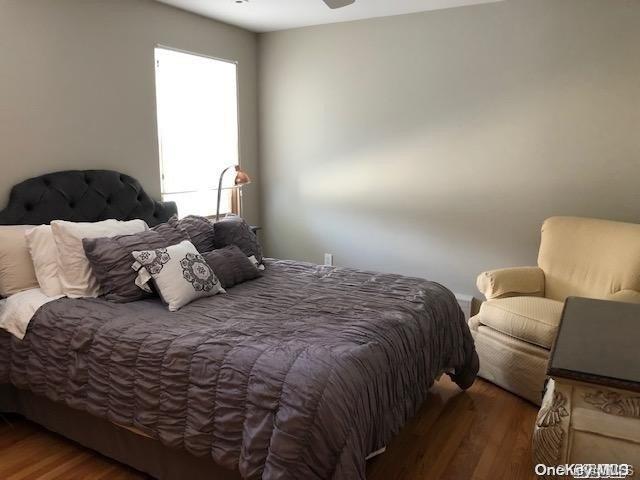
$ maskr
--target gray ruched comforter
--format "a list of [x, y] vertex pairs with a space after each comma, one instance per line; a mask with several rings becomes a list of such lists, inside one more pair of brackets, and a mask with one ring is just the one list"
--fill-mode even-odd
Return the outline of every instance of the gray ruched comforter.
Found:
[[464, 389], [472, 384], [479, 366], [470, 332], [453, 294], [438, 284], [419, 279], [285, 261], [268, 261], [264, 277], [236, 286], [226, 294], [199, 300], [172, 314], [156, 298], [122, 305], [98, 299], [61, 299], [43, 306], [36, 314], [22, 343], [4, 332], [0, 334], [0, 383], [9, 383], [122, 425], [134, 427], [160, 440], [165, 445], [185, 449], [197, 456], [211, 456], [217, 463], [240, 472], [244, 478], [287, 479], [364, 479], [366, 455], [388, 443], [408, 418], [415, 414], [438, 373], [453, 368], [452, 378]]

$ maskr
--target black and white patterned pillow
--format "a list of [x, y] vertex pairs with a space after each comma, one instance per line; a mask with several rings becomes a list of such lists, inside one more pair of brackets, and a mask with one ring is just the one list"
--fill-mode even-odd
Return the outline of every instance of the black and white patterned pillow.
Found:
[[186, 240], [176, 245], [154, 250], [134, 251], [132, 254], [136, 262], [134, 266], [139, 272], [136, 284], [144, 289], [148, 279], [152, 280], [163, 301], [167, 304], [170, 311], [175, 311], [194, 300], [198, 298], [215, 295], [219, 293], [226, 293], [213, 271], [191, 242]]

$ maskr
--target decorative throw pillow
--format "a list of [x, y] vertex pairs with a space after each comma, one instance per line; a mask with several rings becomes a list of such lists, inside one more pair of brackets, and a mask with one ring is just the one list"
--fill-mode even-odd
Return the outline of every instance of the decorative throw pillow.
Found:
[[260, 277], [261, 273], [258, 269], [244, 253], [235, 245], [232, 245], [203, 254], [203, 257], [220, 281], [224, 289], [229, 288], [237, 284]]
[[203, 297], [211, 296], [221, 293], [226, 293], [215, 274], [190, 241], [183, 241], [176, 245], [152, 250], [134, 251], [132, 255], [136, 261], [133, 268], [141, 271], [139, 277], [143, 276], [143, 282], [148, 279], [144, 277], [145, 273], [152, 279], [158, 292], [170, 311], [175, 311], [194, 300]]
[[121, 303], [132, 302], [143, 298], [148, 295], [135, 285], [136, 273], [131, 267], [133, 261], [131, 256], [133, 251], [150, 250], [168, 247], [189, 239], [187, 233], [176, 226], [174, 219], [170, 219], [169, 222], [160, 224], [149, 230], [130, 235], [120, 235], [113, 237], [105, 237], [92, 239], [86, 238], [82, 240], [85, 253], [91, 265], [92, 271], [100, 285], [102, 294], [106, 300]]
[[99, 284], [91, 270], [90, 264], [85, 254], [82, 242], [82, 238], [112, 237], [118, 235], [138, 233], [149, 229], [143, 220], [120, 221], [112, 219], [93, 223], [79, 223], [55, 220], [51, 224], [52, 231], [58, 250], [58, 273], [63, 293], [71, 298], [94, 297], [99, 296]]
[[57, 264], [58, 252], [57, 246], [50, 225], [42, 225], [29, 229], [25, 233], [27, 245], [30, 253], [38, 282], [43, 293], [51, 298], [62, 294], [62, 289], [58, 274], [58, 268]]
[[202, 253], [212, 251], [214, 248], [214, 223], [205, 217], [199, 216], [191, 215], [178, 220], [177, 221], [177, 226], [185, 230], [188, 234], [191, 241], [198, 251]]
[[38, 283], [29, 251], [26, 243], [25, 231], [34, 226], [25, 226], [17, 225], [15, 226], [0, 226], [0, 296], [8, 296], [21, 291], [33, 288], [38, 288]]
[[262, 263], [262, 250], [256, 235], [252, 231], [250, 227], [242, 217], [233, 215], [228, 216], [214, 224], [214, 244], [215, 248], [222, 248], [231, 245], [236, 245], [244, 252], [247, 257], [254, 256], [259, 263]]

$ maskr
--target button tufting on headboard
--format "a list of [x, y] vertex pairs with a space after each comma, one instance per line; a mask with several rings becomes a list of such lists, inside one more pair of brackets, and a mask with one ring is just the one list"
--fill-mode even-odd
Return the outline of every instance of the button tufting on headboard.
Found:
[[0, 224], [6, 225], [15, 224], [47, 224], [54, 219], [91, 222], [114, 218], [119, 220], [142, 219], [152, 226], [167, 220], [178, 211], [174, 202], [157, 202], [149, 197], [135, 178], [118, 172], [106, 170], [89, 170], [85, 171], [61, 171], [29, 179], [14, 186], [11, 191], [8, 206], [0, 212]]

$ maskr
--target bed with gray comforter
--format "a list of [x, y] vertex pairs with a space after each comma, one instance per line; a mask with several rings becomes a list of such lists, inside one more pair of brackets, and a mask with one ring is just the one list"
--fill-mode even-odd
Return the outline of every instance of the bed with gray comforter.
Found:
[[245, 478], [290, 479], [364, 479], [366, 455], [384, 446], [421, 405], [437, 375], [447, 370], [462, 389], [471, 386], [477, 372], [478, 360], [464, 316], [451, 292], [438, 284], [421, 279], [269, 259], [263, 277], [234, 287], [228, 293], [198, 300], [176, 312], [169, 312], [157, 298], [119, 305], [99, 299], [61, 299], [44, 305], [36, 314], [23, 341], [0, 332], [0, 384], [10, 384], [124, 426], [135, 428], [168, 446], [184, 449], [196, 456], [208, 456]]

